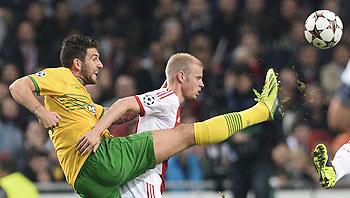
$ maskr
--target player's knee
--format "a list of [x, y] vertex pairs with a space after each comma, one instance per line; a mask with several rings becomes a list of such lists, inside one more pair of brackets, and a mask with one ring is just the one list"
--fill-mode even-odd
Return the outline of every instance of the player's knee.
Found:
[[176, 127], [175, 126], [176, 133], [180, 136], [184, 143], [186, 143], [188, 146], [189, 147], [193, 145], [194, 145], [195, 141], [194, 136], [194, 129], [193, 124], [181, 124]]

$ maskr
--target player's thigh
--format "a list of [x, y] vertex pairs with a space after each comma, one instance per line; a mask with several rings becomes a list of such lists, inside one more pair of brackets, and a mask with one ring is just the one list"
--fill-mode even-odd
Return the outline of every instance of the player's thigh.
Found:
[[88, 168], [84, 169], [84, 167], [80, 172], [78, 177], [76, 180], [75, 184], [75, 188], [80, 197], [87, 198], [93, 197], [110, 198], [120, 198], [120, 194], [119, 189], [114, 186], [104, 186], [91, 179], [90, 176], [89, 170]]
[[150, 132], [143, 132], [145, 133], [132, 135], [127, 137], [106, 139], [104, 142], [101, 142], [103, 147], [96, 152], [96, 154], [103, 155], [99, 157], [102, 164], [107, 164], [105, 168], [106, 173], [110, 179], [110, 183], [117, 181], [117, 185], [123, 184], [133, 179], [147, 171], [149, 169], [154, 168], [156, 164], [154, 151], [153, 144], [153, 140], [152, 136]]
[[166, 129], [162, 130], [152, 131], [152, 134], [154, 142], [154, 150], [156, 158], [157, 163], [160, 163], [164, 161], [178, 153], [194, 145], [194, 133], [193, 124], [182, 124], [172, 129]]

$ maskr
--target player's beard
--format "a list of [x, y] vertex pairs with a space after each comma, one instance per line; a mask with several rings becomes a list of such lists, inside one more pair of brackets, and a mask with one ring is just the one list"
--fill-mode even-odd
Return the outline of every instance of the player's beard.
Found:
[[86, 65], [84, 64], [83, 63], [81, 72], [83, 80], [85, 84], [96, 84], [97, 80], [97, 76], [96, 78], [94, 78], [95, 74], [93, 71], [90, 71], [88, 70]]

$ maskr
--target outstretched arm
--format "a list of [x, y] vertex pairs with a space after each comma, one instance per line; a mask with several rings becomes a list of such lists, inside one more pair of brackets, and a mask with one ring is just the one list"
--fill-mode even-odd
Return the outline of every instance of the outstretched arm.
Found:
[[[113, 123], [114, 124], [120, 125], [132, 120], [136, 118], [136, 116], [137, 118], [139, 114], [134, 112], [129, 111], [125, 113], [120, 117], [122, 118], [120, 118]], [[104, 112], [107, 112], [109, 108], [110, 107], [104, 107]]]
[[123, 114], [121, 118], [114, 122], [114, 124], [118, 124], [119, 125], [125, 123], [134, 119], [137, 117], [138, 117], [139, 114], [134, 112], [129, 111], [127, 112], [124, 114]]
[[114, 122], [121, 119], [123, 115], [127, 112], [133, 112], [137, 114], [141, 112], [139, 105], [136, 100], [135, 97], [131, 96], [132, 97], [128, 97], [120, 99], [113, 103], [113, 104], [97, 123], [93, 129], [85, 134], [78, 142], [77, 145], [77, 149], [81, 155], [88, 153], [93, 147], [95, 152], [96, 148], [97, 149], [100, 139], [101, 134]]
[[34, 93], [35, 89], [34, 84], [28, 76], [25, 76], [13, 82], [9, 87], [10, 92], [12, 96], [17, 102], [25, 107], [34, 114], [35, 114], [38, 119], [45, 128], [51, 128], [57, 126], [58, 123], [61, 118], [56, 112], [51, 112], [46, 110], [46, 109], [36, 98], [33, 93]]

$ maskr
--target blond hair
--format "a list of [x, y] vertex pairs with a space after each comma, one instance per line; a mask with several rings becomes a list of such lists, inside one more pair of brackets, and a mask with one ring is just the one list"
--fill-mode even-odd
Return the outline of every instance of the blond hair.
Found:
[[187, 74], [189, 70], [191, 65], [198, 65], [202, 67], [204, 67], [203, 66], [200, 60], [190, 54], [186, 53], [178, 53], [173, 55], [169, 58], [165, 70], [166, 77], [170, 82], [174, 80], [179, 72], [182, 71], [186, 74]]

